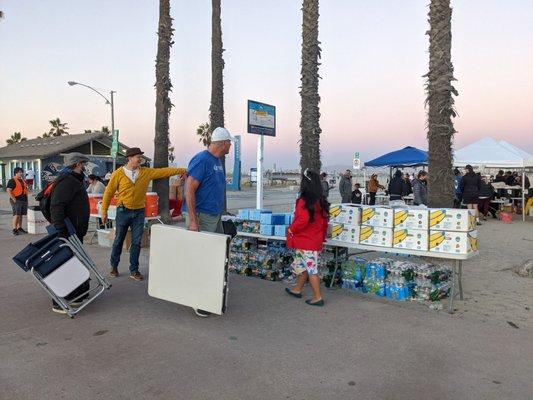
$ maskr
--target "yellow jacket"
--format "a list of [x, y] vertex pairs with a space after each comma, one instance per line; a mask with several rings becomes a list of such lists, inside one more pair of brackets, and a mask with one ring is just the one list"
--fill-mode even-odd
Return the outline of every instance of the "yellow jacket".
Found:
[[111, 200], [117, 191], [118, 198], [117, 205], [122, 205], [130, 209], [140, 209], [145, 207], [146, 194], [150, 181], [155, 179], [166, 178], [171, 176], [184, 174], [188, 171], [184, 168], [174, 168], [170, 167], [164, 168], [156, 168], [140, 167], [139, 174], [134, 183], [127, 177], [121, 167], [112, 174], [109, 182], [106, 188], [102, 202], [102, 214], [106, 214]]

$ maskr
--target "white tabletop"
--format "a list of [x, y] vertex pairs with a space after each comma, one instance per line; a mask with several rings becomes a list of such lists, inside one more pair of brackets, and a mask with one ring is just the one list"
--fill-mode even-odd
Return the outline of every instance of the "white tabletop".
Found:
[[[352, 249], [363, 250], [396, 254], [403, 254], [423, 257], [427, 257], [445, 259], [466, 260], [478, 255], [478, 251], [465, 254], [437, 253], [438, 252], [423, 251], [406, 249], [366, 245], [349, 243], [327, 239], [325, 245]], [[274, 236], [267, 236], [258, 234], [242, 232], [238, 232], [238, 236], [258, 238], [261, 239], [286, 241], [286, 237]]]
[[[157, 216], [147, 217], [145, 215], [145, 221], [154, 220], [158, 220], [162, 217], [161, 216]], [[98, 214], [90, 214], [90, 218], [100, 218], [102, 217]], [[108, 220], [113, 220], [116, 218], [112, 218], [108, 216]]]

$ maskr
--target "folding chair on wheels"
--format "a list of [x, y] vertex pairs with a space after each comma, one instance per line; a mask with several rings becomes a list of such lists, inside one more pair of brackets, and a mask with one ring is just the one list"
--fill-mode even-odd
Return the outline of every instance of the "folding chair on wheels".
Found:
[[[85, 250], [81, 242], [77, 236], [71, 223], [67, 220], [67, 227], [69, 231], [69, 237], [65, 239], [60, 237], [54, 232], [34, 243], [28, 245], [13, 258], [14, 262], [25, 271], [30, 271], [34, 277], [55, 302], [72, 318], [95, 299], [106, 289], [111, 287]], [[97, 283], [95, 287], [91, 288], [73, 298], [71, 293], [81, 285], [93, 278]], [[89, 297], [80, 305], [74, 304], [87, 296]]]

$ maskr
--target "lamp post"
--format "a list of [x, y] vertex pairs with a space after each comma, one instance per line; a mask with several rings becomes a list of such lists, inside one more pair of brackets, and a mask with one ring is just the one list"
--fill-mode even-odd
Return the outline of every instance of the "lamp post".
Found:
[[[68, 81], [68, 85], [72, 86], [77, 85], [83, 86], [93, 91], [102, 97], [106, 102], [105, 104], [109, 104], [111, 109], [111, 132], [113, 136], [115, 131], [114, 128], [114, 95], [115, 91], [111, 90], [110, 93], [110, 99], [112, 100], [109, 100], [101, 93], [97, 90], [90, 86], [85, 84], [73, 81]], [[113, 172], [116, 168], [116, 152], [113, 156]]]

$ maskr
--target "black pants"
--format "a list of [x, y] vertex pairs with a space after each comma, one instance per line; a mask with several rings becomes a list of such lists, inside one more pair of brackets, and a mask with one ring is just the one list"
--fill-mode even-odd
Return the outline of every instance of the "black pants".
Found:
[[374, 192], [369, 192], [370, 197], [369, 204], [370, 205], [375, 205], [376, 203], [376, 193]]
[[[83, 283], [66, 296], [65, 297], [66, 301], [71, 301], [79, 296], [83, 293], [87, 292], [90, 288], [90, 279], [89, 279]], [[84, 300], [90, 296], [87, 294], [84, 296], [77, 300], [79, 301]], [[52, 300], [53, 306], [58, 306], [58, 304], [54, 301], [56, 300]], [[79, 240], [83, 243], [83, 235], [82, 237], [78, 236]]]

